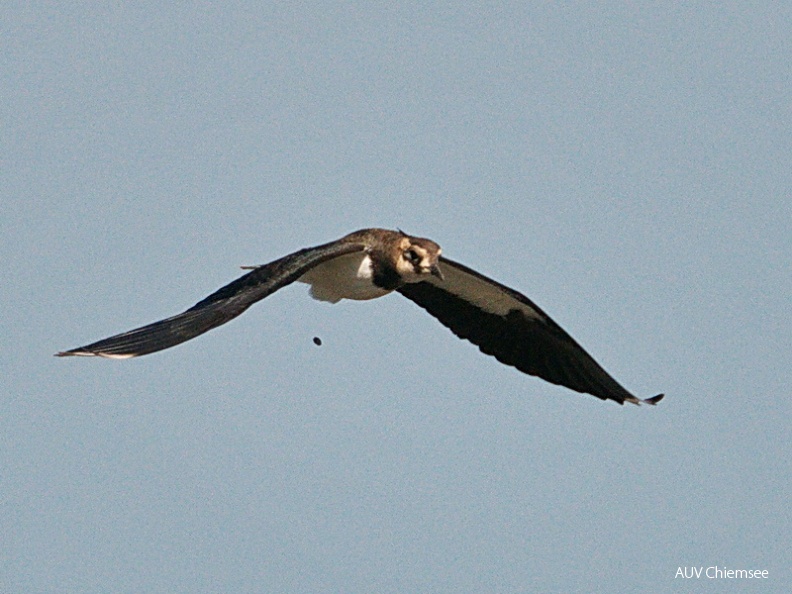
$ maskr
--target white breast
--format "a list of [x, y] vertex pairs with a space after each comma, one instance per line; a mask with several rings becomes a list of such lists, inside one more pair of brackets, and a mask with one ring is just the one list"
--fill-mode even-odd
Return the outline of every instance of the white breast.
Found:
[[315, 267], [301, 276], [297, 281], [311, 285], [310, 294], [314, 299], [336, 303], [342, 299], [367, 300], [383, 296], [391, 292], [374, 286], [372, 279], [372, 264], [368, 255], [364, 253], [355, 253], [336, 258]]

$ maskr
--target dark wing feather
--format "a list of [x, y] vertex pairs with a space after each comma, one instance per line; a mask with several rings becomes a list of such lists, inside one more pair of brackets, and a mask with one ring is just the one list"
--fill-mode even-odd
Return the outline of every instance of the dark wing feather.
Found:
[[662, 394], [643, 401], [632, 395], [611, 376], [568, 334], [538, 307], [522, 294], [492, 280], [461, 264], [441, 257], [440, 266], [445, 280], [433, 277], [418, 283], [408, 284], [398, 289], [400, 293], [426, 310], [459, 337], [468, 340], [479, 347], [483, 353], [496, 357], [500, 362], [559, 385], [606, 400], [613, 400], [621, 404], [625, 402], [657, 404]]
[[315, 247], [304, 249], [262, 266], [256, 267], [250, 272], [221, 288], [185, 311], [169, 318], [77, 348], [56, 354], [59, 356], [100, 356], [114, 358], [128, 358], [156, 352], [180, 344], [227, 322], [241, 314], [254, 303], [295, 281], [309, 269], [321, 263], [346, 254], [362, 251], [366, 248], [362, 243], [334, 242]]

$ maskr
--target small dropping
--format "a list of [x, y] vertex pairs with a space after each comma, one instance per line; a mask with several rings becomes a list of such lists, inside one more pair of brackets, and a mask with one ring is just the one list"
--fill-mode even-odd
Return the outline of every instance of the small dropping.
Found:
[[316, 336], [314, 336], [313, 339], [313, 343], [317, 346], [321, 346], [322, 344], [322, 342], [320, 338]]

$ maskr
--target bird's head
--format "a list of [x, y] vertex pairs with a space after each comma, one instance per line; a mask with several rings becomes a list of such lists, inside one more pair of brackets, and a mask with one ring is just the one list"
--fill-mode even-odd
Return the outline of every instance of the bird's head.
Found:
[[419, 282], [426, 279], [426, 275], [431, 275], [443, 280], [443, 276], [439, 266], [439, 258], [442, 251], [438, 244], [428, 239], [414, 237], [403, 234], [399, 243], [396, 265], [396, 269], [403, 280], [408, 283]]

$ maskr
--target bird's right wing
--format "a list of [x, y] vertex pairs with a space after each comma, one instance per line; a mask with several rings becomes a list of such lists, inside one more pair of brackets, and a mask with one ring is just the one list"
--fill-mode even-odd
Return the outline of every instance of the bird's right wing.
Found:
[[662, 394], [651, 398], [639, 399], [626, 390], [608, 373], [566, 332], [526, 296], [479, 273], [457, 262], [441, 257], [440, 266], [444, 278], [428, 277], [422, 282], [404, 285], [397, 291], [424, 309], [459, 337], [476, 344], [483, 353], [493, 356], [502, 363], [514, 367], [523, 372], [579, 392], [591, 394], [601, 399], [609, 399], [621, 404], [625, 402], [655, 404], [663, 398]]
[[366, 246], [362, 243], [342, 242], [335, 241], [315, 247], [304, 249], [264, 265], [256, 267], [250, 272], [221, 288], [182, 313], [81, 347], [58, 353], [55, 356], [95, 356], [124, 359], [143, 355], [169, 348], [198, 336], [237, 317], [254, 303], [263, 299], [278, 290], [294, 282], [307, 271], [322, 263], [347, 254], [364, 251]]

